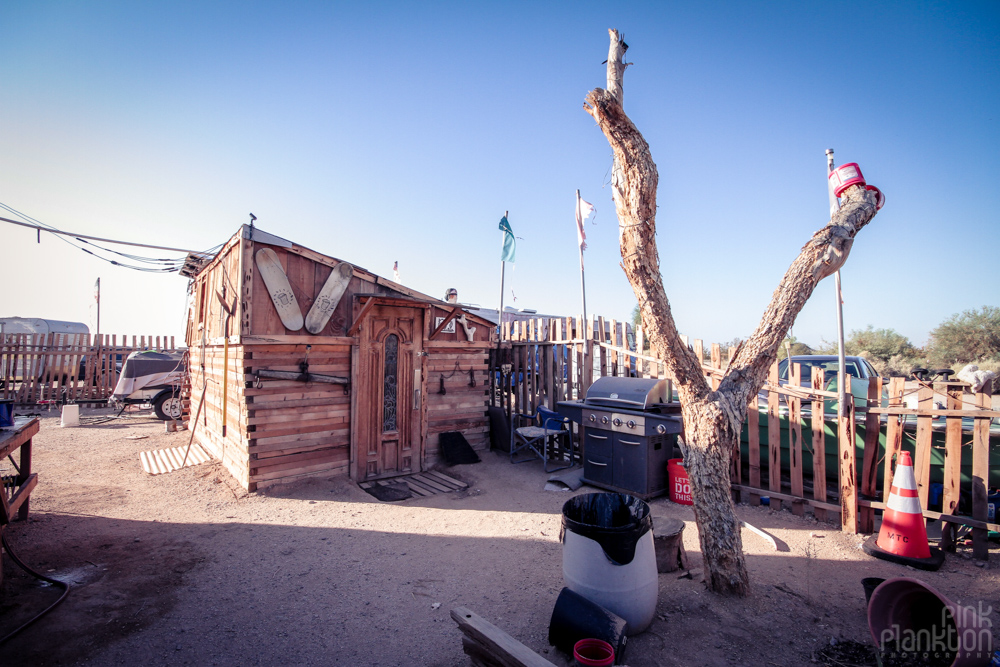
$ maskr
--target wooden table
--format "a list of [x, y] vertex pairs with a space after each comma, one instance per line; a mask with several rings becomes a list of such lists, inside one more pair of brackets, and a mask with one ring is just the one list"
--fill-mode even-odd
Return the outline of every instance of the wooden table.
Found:
[[[3, 478], [3, 484], [0, 490], [0, 537], [6, 525], [11, 521], [16, 511], [18, 520], [27, 520], [29, 515], [29, 495], [37, 483], [37, 474], [31, 472], [32, 437], [39, 432], [40, 422], [38, 418], [18, 417], [13, 427], [0, 429], [0, 461], [9, 457], [12, 464], [14, 451], [19, 451], [18, 461], [15, 465], [18, 474]], [[0, 585], [3, 578], [2, 567], [0, 567]]]

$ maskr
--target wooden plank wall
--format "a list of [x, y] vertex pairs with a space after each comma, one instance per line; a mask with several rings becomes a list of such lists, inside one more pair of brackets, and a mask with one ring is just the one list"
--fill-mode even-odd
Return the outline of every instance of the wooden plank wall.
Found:
[[[490, 447], [487, 413], [490, 392], [489, 357], [490, 342], [486, 340], [474, 343], [428, 341], [424, 343], [426, 358], [427, 389], [426, 404], [427, 435], [425, 443], [425, 463], [433, 466], [440, 458], [439, 436], [442, 432], [460, 431], [474, 450], [486, 450]], [[442, 385], [445, 393], [441, 393]]]
[[[775, 511], [785, 505], [796, 514], [809, 507], [819, 520], [837, 520], [848, 533], [874, 529], [873, 510], [882, 509], [891, 485], [891, 468], [903, 444], [903, 420], [915, 424], [913, 453], [920, 500], [926, 517], [939, 518], [943, 513], [928, 510], [932, 431], [936, 426], [932, 398], [937, 395], [947, 397], [950, 413], [936, 415], [945, 420], [944, 515], [956, 512], [960, 498], [971, 498], [974, 533], [974, 549], [982, 550], [987, 529], [997, 530], [997, 524], [985, 524], [987, 482], [998, 477], [996, 466], [990, 467], [988, 425], [991, 418], [989, 390], [972, 396], [964, 383], [939, 383], [918, 388], [919, 409], [908, 409], [903, 405], [904, 379], [892, 378], [888, 384], [888, 400], [882, 399], [882, 378], [874, 379], [867, 397], [851, 402], [842, 425], [828, 410], [837, 393], [796, 386], [807, 382], [798, 372], [788, 386], [778, 383], [776, 363], [761, 391], [764, 398], [748, 409], [745, 452], [733, 469], [733, 487], [742, 500], [757, 504], [766, 496]], [[506, 323], [502, 348], [491, 352], [491, 378], [501, 377], [502, 364], [510, 364], [507, 390], [497, 384], [491, 394], [492, 403], [520, 413], [531, 413], [537, 405], [582, 397], [586, 391], [579, 378], [576, 350], [591, 342], [595, 345], [590, 365], [596, 377], [611, 375], [666, 377], [664, 365], [649, 353], [639, 354], [644, 337], [640, 327], [635, 331], [635, 348], [623, 347], [621, 324], [596, 317], [591, 329], [574, 319]], [[703, 342], [681, 338], [699, 358], [713, 388], [735, 350], [731, 348], [725, 361], [720, 347], [713, 344], [707, 359]], [[960, 488], [962, 469], [955, 463], [973, 439], [971, 455], [971, 486]], [[790, 409], [793, 416], [789, 436], [792, 446], [786, 455], [777, 455], [788, 446], [781, 439], [781, 421], [787, 422]], [[827, 466], [827, 455], [838, 450], [839, 467]], [[570, 369], [564, 383], [557, 367], [562, 359]], [[809, 384], [822, 384], [822, 372], [815, 368]], [[975, 422], [975, 439], [961, 422]], [[804, 465], [803, 456], [807, 450], [813, 465]], [[579, 330], [587, 339], [572, 338]], [[540, 365], [529, 362], [536, 358], [545, 360]]]
[[[261, 336], [290, 335], [310, 335], [305, 330], [291, 331], [284, 327], [270, 298], [266, 287], [256, 265], [256, 254], [263, 248], [270, 248], [277, 256], [285, 272], [303, 316], [307, 314], [334, 269], [341, 262], [299, 246], [288, 248], [246, 242], [248, 246], [244, 258], [244, 276], [250, 280], [245, 286], [247, 290], [245, 327], [242, 333]], [[344, 337], [353, 321], [352, 310], [357, 294], [375, 294], [389, 296], [403, 296], [397, 292], [377, 282], [377, 278], [355, 266], [354, 275], [324, 329], [314, 336], [318, 338]]]
[[[229, 415], [238, 417], [241, 432], [238, 438], [230, 435], [228, 425], [226, 444], [239, 459], [225, 465], [246, 489], [255, 490], [258, 485], [316, 474], [344, 474], [348, 473], [350, 436], [350, 389], [342, 385], [290, 380], [253, 380], [258, 369], [298, 372], [300, 362], [308, 357], [310, 372], [350, 377], [352, 339], [326, 339], [308, 346], [282, 344], [233, 346], [230, 350], [230, 368], [231, 376], [230, 404]], [[198, 377], [196, 368], [192, 376], [192, 406], [196, 405]], [[216, 413], [222, 395], [212, 395], [210, 389], [208, 402]], [[215, 347], [212, 353], [218, 364], [221, 359], [221, 348]], [[215, 445], [214, 454], [221, 450], [220, 442]]]
[[131, 352], [150, 349], [168, 351], [176, 350], [174, 336], [139, 336], [96, 334], [3, 334], [0, 341], [0, 398], [14, 400], [17, 405], [34, 405], [44, 401], [67, 402], [105, 402], [111, 395], [118, 380], [117, 364], [121, 364]]
[[[187, 345], [192, 348], [201, 344], [203, 336], [208, 344], [213, 344], [224, 335], [223, 328], [225, 323], [223, 301], [231, 308], [236, 301], [236, 310], [231, 314], [228, 326], [228, 335], [232, 336], [240, 334], [240, 319], [245, 305], [240, 297], [240, 286], [241, 248], [239, 238], [233, 238], [221, 249], [216, 257], [193, 281], [191, 302], [187, 332]], [[262, 294], [266, 298], [267, 294], [265, 290]]]
[[[244, 389], [243, 350], [238, 346], [229, 346], [228, 380], [223, 370], [224, 346], [198, 346], [190, 349], [191, 417], [188, 428], [193, 429], [195, 437], [210, 454], [222, 462], [224, 466], [245, 489], [249, 484], [249, 441], [246, 428], [247, 412], [243, 397]], [[222, 401], [223, 385], [226, 389], [226, 438], [222, 437]]]
[[[346, 336], [360, 294], [419, 299], [412, 291], [354, 266], [354, 276], [325, 329], [316, 335], [284, 328], [256, 266], [256, 253], [269, 247], [279, 258], [303, 315], [308, 313], [317, 294], [340, 261], [294, 244], [289, 247], [252, 242], [237, 235], [229, 240], [214, 260], [194, 280], [187, 341], [192, 350], [191, 413], [196, 413], [203, 386], [199, 375], [202, 346], [205, 350], [208, 384], [199, 437], [213, 455], [220, 457], [239, 483], [248, 489], [312, 474], [349, 474], [351, 435], [351, 386], [266, 379], [255, 381], [257, 369], [299, 372], [299, 363], [307, 358], [311, 373], [352, 377], [352, 353], [359, 339]], [[470, 344], [461, 325], [428, 341], [430, 322], [425, 324], [426, 373], [437, 383], [439, 375], [460, 371], [446, 380], [446, 395], [437, 396], [437, 384], [428, 393], [421, 426], [426, 431], [425, 462], [438, 454], [438, 434], [445, 431], [462, 431], [475, 449], [488, 447], [486, 396], [488, 390], [487, 355], [492, 329], [485, 320], [469, 316], [469, 325], [477, 327]], [[227, 438], [221, 437], [222, 336], [229, 334], [230, 348]], [[238, 306], [224, 332], [221, 295], [229, 305], [238, 294]], [[434, 304], [435, 314], [448, 315], [450, 308]], [[471, 369], [475, 386], [469, 386]]]

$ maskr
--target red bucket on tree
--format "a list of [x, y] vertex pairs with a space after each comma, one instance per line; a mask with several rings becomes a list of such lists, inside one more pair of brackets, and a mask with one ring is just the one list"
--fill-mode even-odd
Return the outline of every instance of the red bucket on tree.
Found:
[[834, 193], [836, 197], [840, 197], [843, 192], [849, 187], [853, 185], [866, 185], [866, 182], [857, 163], [847, 163], [830, 172], [828, 177], [834, 189]]
[[690, 483], [686, 470], [683, 465], [683, 459], [670, 459], [667, 466], [668, 472], [669, 496], [671, 501], [680, 504], [693, 505]]

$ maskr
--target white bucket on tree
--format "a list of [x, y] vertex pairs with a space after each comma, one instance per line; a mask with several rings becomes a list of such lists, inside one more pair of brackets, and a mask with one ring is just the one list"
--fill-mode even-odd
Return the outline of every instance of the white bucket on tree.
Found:
[[628, 622], [627, 635], [641, 633], [650, 625], [654, 617], [658, 595], [658, 579], [651, 518], [647, 503], [630, 495], [614, 493], [593, 493], [573, 497], [563, 506], [563, 574], [566, 587], [623, 618]]

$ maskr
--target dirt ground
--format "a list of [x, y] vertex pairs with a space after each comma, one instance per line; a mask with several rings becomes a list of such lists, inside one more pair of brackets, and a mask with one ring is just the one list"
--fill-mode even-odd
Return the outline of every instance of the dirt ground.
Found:
[[[573, 493], [542, 490], [547, 477], [537, 462], [511, 466], [503, 456], [486, 452], [481, 463], [445, 469], [447, 474], [469, 483], [466, 491], [390, 503], [379, 502], [346, 478], [313, 478], [247, 495], [216, 462], [155, 477], [142, 472], [138, 452], [187, 444], [188, 432], [165, 434], [163, 423], [145, 416], [63, 430], [55, 411], [45, 414], [35, 443], [33, 469], [39, 474], [28, 522], [11, 524], [5, 533], [17, 556], [45, 575], [71, 582], [73, 590], [61, 607], [0, 648], [0, 665], [399, 665], [468, 666], [450, 608], [466, 606], [559, 666], [573, 661], [546, 643], [549, 620], [562, 583], [561, 506]], [[994, 548], [988, 564], [974, 562], [964, 546], [937, 572], [921, 572], [867, 557], [860, 548], [861, 538], [842, 534], [835, 526], [763, 507], [740, 506], [742, 519], [776, 536], [780, 550], [746, 530], [743, 539], [754, 592], [743, 600], [709, 594], [700, 579], [701, 559], [692, 510], [662, 498], [650, 502], [655, 523], [671, 516], [686, 521], [684, 537], [693, 577], [661, 573], [657, 616], [649, 630], [630, 639], [626, 660], [629, 666], [866, 664], [826, 658], [834, 645], [870, 644], [861, 578], [916, 576], [958, 602], [1000, 609], [1000, 558]], [[5, 582], [0, 599], [0, 637], [54, 601], [59, 591], [27, 577], [4, 555]], [[85, 417], [108, 412], [83, 410]]]

